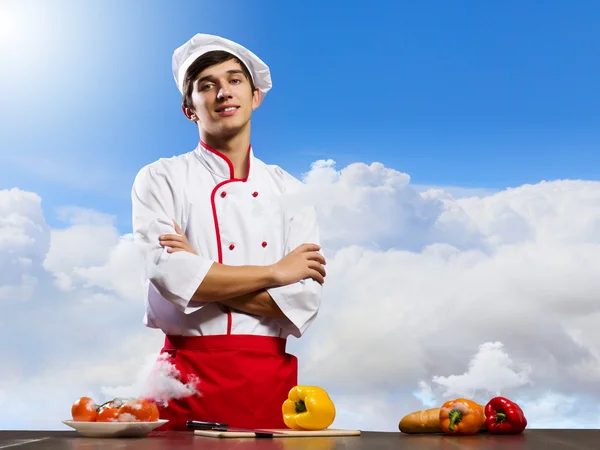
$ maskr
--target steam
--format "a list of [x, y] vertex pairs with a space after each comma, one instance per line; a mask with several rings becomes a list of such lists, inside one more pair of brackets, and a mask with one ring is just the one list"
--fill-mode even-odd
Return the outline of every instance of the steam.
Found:
[[183, 380], [181, 373], [177, 369], [169, 360], [169, 354], [163, 354], [147, 365], [140, 375], [136, 383], [130, 386], [109, 387], [105, 387], [101, 389], [102, 394], [108, 398], [145, 398], [153, 401], [165, 408], [170, 400], [183, 398], [194, 395], [202, 395], [198, 388], [200, 381], [198, 377], [194, 375], [188, 375], [187, 380]]
[[188, 376], [188, 380], [185, 384], [181, 379], [181, 373], [168, 360], [168, 355], [163, 354], [158, 358], [153, 371], [151, 373], [142, 391], [142, 397], [151, 399], [157, 403], [161, 404], [166, 407], [170, 399], [178, 399], [194, 395], [200, 395], [198, 387], [200, 381], [198, 377], [194, 375]]

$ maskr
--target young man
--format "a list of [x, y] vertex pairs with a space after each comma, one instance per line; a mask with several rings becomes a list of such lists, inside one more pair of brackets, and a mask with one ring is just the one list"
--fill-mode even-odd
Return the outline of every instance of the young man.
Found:
[[300, 190], [301, 183], [279, 167], [266, 164], [256, 157], [250, 144], [250, 118], [272, 85], [269, 68], [253, 53], [234, 42], [212, 35], [198, 34], [173, 53], [173, 75], [183, 98], [182, 109], [186, 117], [197, 124], [200, 138], [198, 146], [193, 151], [149, 164], [137, 174], [132, 191], [134, 239], [142, 249], [146, 259], [147, 289], [145, 325], [165, 332], [165, 343], [160, 355], [168, 354], [185, 383], [197, 377], [199, 394], [171, 400], [167, 408], [161, 408], [161, 417], [170, 421], [165, 428], [184, 430], [186, 420], [214, 421], [245, 428], [284, 428], [281, 408], [289, 390], [297, 384], [297, 359], [284, 351], [289, 334], [299, 338], [314, 320], [320, 307], [325, 261], [320, 251], [315, 209], [297, 202], [292, 208], [285, 203]]

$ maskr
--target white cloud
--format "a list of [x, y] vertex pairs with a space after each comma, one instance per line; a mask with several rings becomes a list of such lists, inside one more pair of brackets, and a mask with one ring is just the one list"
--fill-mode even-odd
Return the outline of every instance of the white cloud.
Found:
[[0, 190], [0, 302], [13, 300], [18, 301], [26, 301], [30, 299], [38, 282], [37, 275], [34, 271], [34, 263], [40, 260], [48, 248], [48, 229], [44, 219], [41, 207], [41, 199], [38, 195], [22, 191], [18, 189]]
[[410, 184], [418, 192], [422, 193], [430, 190], [437, 191], [441, 190], [446, 193], [457, 199], [461, 198], [480, 197], [485, 197], [493, 195], [501, 190], [500, 189], [473, 187], [468, 187], [445, 185], [437, 185], [439, 186], [428, 185]]
[[[309, 191], [321, 211], [329, 273], [322, 312], [303, 343], [294, 345], [301, 357], [302, 377], [335, 390], [342, 401], [368, 384], [370, 393], [385, 393], [393, 399], [383, 408], [391, 411], [399, 400], [404, 404], [402, 415], [426, 407], [431, 407], [453, 396], [467, 395], [483, 403], [499, 392], [535, 404], [563, 394], [592, 409], [592, 423], [596, 423], [600, 412], [591, 400], [600, 396], [600, 335], [595, 324], [600, 316], [600, 279], [595, 268], [600, 252], [597, 244], [600, 215], [600, 183], [560, 181], [512, 189], [488, 196], [456, 199], [442, 190], [429, 189], [418, 194], [398, 176], [383, 172], [375, 165], [361, 165], [359, 172], [368, 169], [385, 177], [376, 181], [364, 175], [365, 184], [358, 186], [345, 180], [346, 171], [336, 172], [331, 162], [315, 164], [318, 177], [308, 174]], [[546, 424], [533, 407], [531, 425]], [[345, 425], [358, 428], [362, 423], [348, 419]], [[351, 246], [346, 236], [361, 244]], [[397, 427], [390, 418], [387, 429]]]
[[[467, 371], [461, 374], [448, 376], [434, 375], [432, 380], [437, 386], [439, 399], [464, 397], [473, 399], [481, 397], [482, 402], [492, 397], [501, 396], [506, 391], [523, 387], [531, 383], [531, 366], [522, 363], [522, 367], [517, 368], [509, 356], [503, 349], [503, 345], [499, 342], [488, 342], [481, 345], [478, 352], [469, 363]], [[417, 398], [424, 398], [430, 405], [435, 395], [434, 390], [429, 383], [422, 380], [419, 384], [420, 392], [416, 394]]]
[[14, 300], [25, 301], [31, 298], [37, 285], [37, 280], [35, 277], [28, 275], [22, 275], [20, 279], [20, 283], [13, 285], [7, 284], [0, 286], [0, 301], [5, 300]]
[[462, 249], [484, 246], [479, 230], [448, 193], [430, 190], [423, 194], [409, 186], [409, 175], [385, 167], [380, 163], [365, 164], [354, 163], [337, 172], [333, 160], [316, 161], [304, 178], [307, 187], [303, 193], [297, 196], [297, 201], [309, 201], [317, 206], [320, 215], [322, 232], [330, 249], [337, 249], [351, 244], [381, 250], [392, 248], [402, 248], [417, 251], [429, 242], [440, 242], [450, 244]]
[[78, 267], [73, 270], [73, 275], [77, 276], [86, 287], [93, 287], [104, 288], [113, 291], [123, 298], [134, 301], [138, 301], [142, 298], [143, 264], [142, 256], [133, 242], [133, 238], [131, 234], [127, 234], [119, 239], [118, 243], [112, 247], [103, 264], [87, 267]]
[[[333, 161], [319, 161], [306, 176], [309, 197], [317, 201], [328, 270], [321, 313], [304, 338], [290, 341], [290, 350], [300, 357], [300, 383], [320, 385], [329, 391], [338, 409], [337, 427], [395, 431], [402, 415], [440, 404], [451, 397], [468, 396], [481, 403], [499, 393], [521, 403], [531, 427], [600, 427], [600, 411], [594, 399], [600, 397], [600, 281], [596, 268], [600, 253], [600, 183], [580, 181], [545, 182], [482, 196], [455, 196], [442, 189], [413, 189], [409, 176], [378, 164], [354, 164], [338, 171]], [[7, 369], [0, 386], [0, 402], [13, 404], [23, 419], [0, 418], [0, 422], [28, 428], [59, 428], [75, 398], [88, 394], [100, 399], [143, 391], [161, 345], [160, 333], [142, 328], [141, 266], [129, 235], [119, 236], [111, 216], [80, 208], [63, 209], [58, 214], [68, 223], [65, 229], [47, 230], [37, 195], [14, 190], [0, 192], [0, 235], [3, 248], [13, 251], [0, 253], [0, 266], [11, 270], [0, 273], [0, 296], [11, 309], [2, 320], [3, 339], [26, 328], [29, 334], [19, 344], [0, 353]], [[30, 400], [43, 395], [52, 406], [44, 414], [28, 411]], [[179, 384], [167, 393], [185, 392], [188, 387]], [[26, 310], [13, 297], [36, 305]], [[555, 414], [566, 410], [569, 420]]]
[[[51, 231], [51, 245], [44, 261], [44, 268], [55, 277], [55, 286], [62, 290], [69, 291], [75, 288], [74, 283], [83, 283], [87, 281], [89, 285], [97, 285], [93, 280], [99, 278], [113, 285], [112, 275], [122, 275], [123, 273], [113, 268], [112, 264], [118, 264], [120, 269], [130, 261], [126, 257], [116, 263], [113, 255], [122, 253], [122, 246], [117, 246], [120, 240], [118, 230], [113, 226], [114, 218], [97, 212], [80, 208], [64, 208], [59, 211], [59, 217], [70, 224], [69, 228]], [[105, 264], [111, 258], [111, 264], [107, 266], [111, 276], [107, 278]], [[131, 270], [124, 273], [129, 274]]]

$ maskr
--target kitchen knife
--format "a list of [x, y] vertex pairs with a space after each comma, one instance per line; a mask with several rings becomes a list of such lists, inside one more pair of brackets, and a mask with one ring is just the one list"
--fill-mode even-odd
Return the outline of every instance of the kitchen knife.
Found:
[[285, 433], [277, 431], [246, 428], [235, 427], [231, 427], [226, 424], [222, 423], [213, 422], [191, 421], [187, 421], [187, 427], [195, 429], [211, 431], [238, 432], [246, 432], [255, 434], [257, 438], [272, 438], [274, 434], [285, 434]]

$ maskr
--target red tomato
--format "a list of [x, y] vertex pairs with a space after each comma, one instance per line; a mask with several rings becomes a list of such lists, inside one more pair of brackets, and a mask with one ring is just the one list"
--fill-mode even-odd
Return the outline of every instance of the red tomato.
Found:
[[136, 421], [149, 422], [156, 422], [159, 418], [159, 412], [157, 407], [154, 403], [147, 400], [140, 399], [136, 399], [128, 402], [120, 407], [118, 417], [120, 422], [132, 422]]
[[155, 403], [148, 401], [151, 411], [150, 422], [154, 422], [159, 420], [159, 411], [157, 406]]
[[119, 408], [111, 406], [107, 406], [102, 408], [98, 414], [96, 421], [99, 422], [114, 422], [118, 421], [119, 412]]
[[82, 397], [73, 404], [71, 409], [72, 417], [74, 421], [95, 422], [97, 417], [97, 410], [98, 406], [91, 398], [87, 397]]

